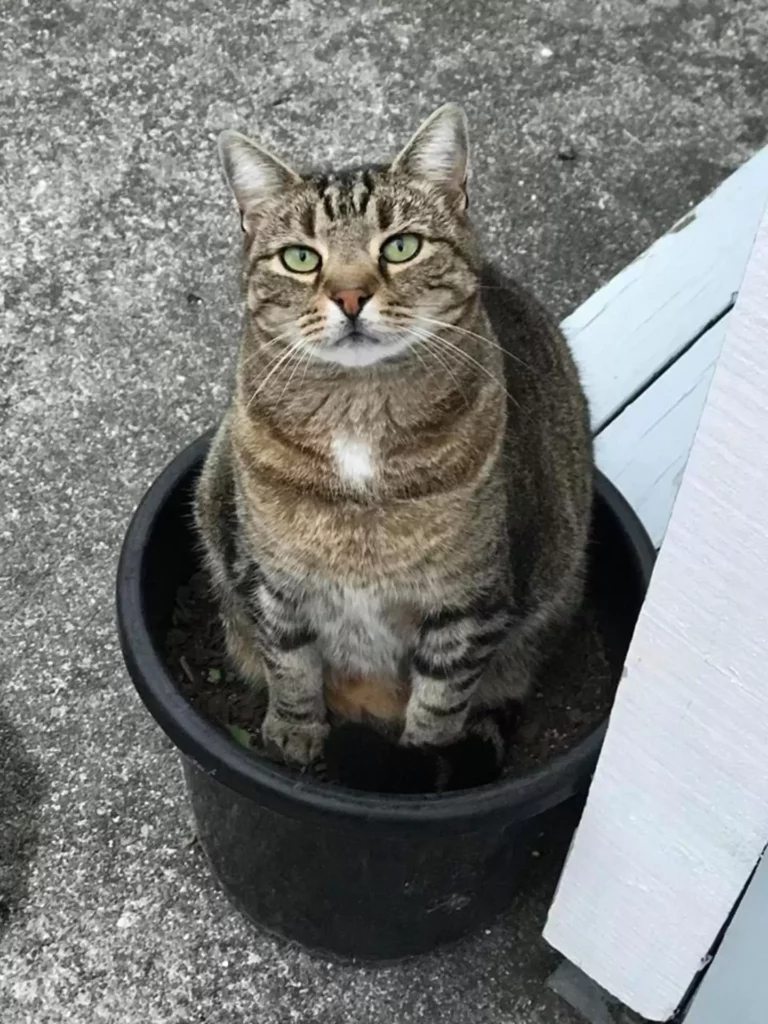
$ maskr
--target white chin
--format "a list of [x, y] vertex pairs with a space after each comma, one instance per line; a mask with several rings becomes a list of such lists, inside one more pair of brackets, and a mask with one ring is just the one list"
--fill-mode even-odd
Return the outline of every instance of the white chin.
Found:
[[353, 367], [360, 368], [372, 365], [397, 355], [409, 347], [410, 343], [406, 338], [391, 343], [371, 342], [366, 341], [350, 343], [341, 342], [331, 347], [314, 348], [313, 355], [324, 362], [332, 363], [346, 367]]

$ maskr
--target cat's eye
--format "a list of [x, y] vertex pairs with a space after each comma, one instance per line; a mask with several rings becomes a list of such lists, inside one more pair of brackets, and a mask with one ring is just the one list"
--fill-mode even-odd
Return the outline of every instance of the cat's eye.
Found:
[[314, 250], [308, 247], [295, 245], [284, 248], [280, 253], [280, 257], [283, 264], [287, 269], [295, 273], [309, 273], [315, 271], [319, 267], [321, 260], [320, 255]]
[[421, 249], [422, 241], [418, 235], [407, 233], [393, 236], [385, 241], [380, 250], [382, 258], [388, 263], [404, 263], [414, 258]]

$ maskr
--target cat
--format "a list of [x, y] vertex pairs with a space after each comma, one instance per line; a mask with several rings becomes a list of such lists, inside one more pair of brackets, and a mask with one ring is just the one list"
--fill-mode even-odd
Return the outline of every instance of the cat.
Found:
[[451, 772], [451, 753], [466, 747], [475, 766], [472, 781], [488, 781], [500, 767], [505, 745], [495, 717], [524, 699], [537, 666], [581, 604], [592, 495], [592, 452], [587, 403], [566, 342], [551, 318], [525, 291], [486, 274], [467, 212], [468, 132], [462, 109], [449, 103], [429, 116], [393, 162], [325, 173], [300, 174], [236, 131], [223, 132], [219, 145], [224, 172], [239, 207], [244, 239], [245, 323], [232, 400], [209, 450], [196, 492], [196, 524], [221, 611], [229, 657], [245, 681], [269, 687], [263, 741], [289, 763], [304, 767], [322, 755], [329, 732], [328, 709], [348, 681], [369, 680], [396, 717], [388, 725], [397, 743], [356, 726], [353, 759], [364, 788], [409, 789], [438, 785], [437, 774]]

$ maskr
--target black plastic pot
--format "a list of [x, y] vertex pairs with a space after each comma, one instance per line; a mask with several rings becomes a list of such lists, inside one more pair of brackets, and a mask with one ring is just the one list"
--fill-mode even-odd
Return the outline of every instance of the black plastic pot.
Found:
[[[480, 928], [509, 904], [534, 837], [539, 836], [554, 812], [583, 798], [598, 756], [605, 728], [599, 728], [570, 751], [533, 774], [466, 791], [424, 797], [402, 797], [364, 793], [324, 784], [250, 754], [224, 731], [199, 715], [179, 693], [163, 662], [161, 639], [169, 624], [177, 587], [194, 571], [196, 559], [190, 512], [192, 487], [211, 439], [207, 434], [188, 447], [161, 473], [138, 507], [125, 538], [117, 578], [118, 626], [126, 666], [145, 705], [181, 752], [200, 841], [214, 872], [235, 905], [256, 924], [315, 950], [360, 960], [394, 960], [429, 950]], [[602, 624], [613, 670], [618, 676], [653, 565], [653, 547], [632, 510], [606, 478], [598, 477], [589, 587]]]

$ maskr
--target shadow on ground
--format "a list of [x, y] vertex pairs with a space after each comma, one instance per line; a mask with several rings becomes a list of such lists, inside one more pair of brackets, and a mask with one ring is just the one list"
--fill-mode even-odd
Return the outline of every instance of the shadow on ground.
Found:
[[45, 792], [45, 786], [37, 764], [26, 751], [19, 734], [0, 709], [0, 938], [14, 914], [26, 899], [30, 867], [37, 847], [39, 827], [39, 806]]

